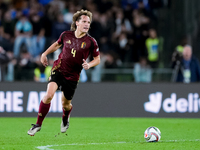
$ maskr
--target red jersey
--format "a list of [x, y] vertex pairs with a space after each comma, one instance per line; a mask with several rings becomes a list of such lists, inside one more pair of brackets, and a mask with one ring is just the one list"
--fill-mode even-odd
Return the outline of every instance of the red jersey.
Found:
[[73, 31], [64, 31], [60, 36], [57, 42], [63, 46], [62, 51], [59, 55], [58, 59], [54, 61], [54, 65], [53, 66], [52, 71], [55, 70], [59, 71], [67, 80], [76, 81], [80, 80], [79, 79], [80, 73], [82, 69], [83, 58], [84, 59], [86, 60], [90, 54], [94, 57], [98, 56], [99, 54], [99, 49], [96, 40], [92, 37], [87, 34], [81, 38], [76, 38], [75, 36], [75, 32]]

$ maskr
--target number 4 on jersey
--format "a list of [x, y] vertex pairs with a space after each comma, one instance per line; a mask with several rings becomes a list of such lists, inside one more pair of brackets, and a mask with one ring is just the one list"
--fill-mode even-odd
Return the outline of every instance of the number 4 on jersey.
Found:
[[71, 51], [71, 52], [73, 55], [74, 58], [75, 56], [76, 50], [74, 50], [74, 47]]

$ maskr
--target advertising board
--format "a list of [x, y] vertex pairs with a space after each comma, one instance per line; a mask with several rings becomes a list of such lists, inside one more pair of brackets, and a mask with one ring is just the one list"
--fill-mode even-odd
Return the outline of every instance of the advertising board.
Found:
[[[200, 105], [199, 90], [200, 84], [183, 84], [161, 83], [144, 84], [126, 83], [79, 83], [78, 87], [73, 98], [72, 103], [73, 105], [72, 116], [77, 117], [178, 117], [183, 118], [185, 117], [198, 118], [200, 114]], [[42, 99], [45, 94], [47, 85], [46, 83], [22, 82], [6, 83], [2, 82], [0, 85], [0, 117], [36, 117], [41, 99]], [[55, 117], [60, 117], [62, 114], [61, 95], [61, 91], [57, 91], [55, 94], [51, 103], [51, 107], [48, 116]]]

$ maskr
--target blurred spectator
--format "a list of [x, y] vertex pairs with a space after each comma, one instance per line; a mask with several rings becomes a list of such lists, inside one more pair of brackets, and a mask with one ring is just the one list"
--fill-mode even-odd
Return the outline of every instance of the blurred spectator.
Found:
[[70, 30], [70, 25], [64, 22], [63, 14], [59, 13], [57, 16], [57, 20], [58, 21], [54, 22], [52, 29], [53, 27], [52, 31], [52, 35], [53, 41], [56, 41], [59, 37], [62, 32], [68, 30]]
[[[118, 66], [118, 57], [114, 51], [109, 51], [109, 52], [105, 54], [105, 59], [104, 68], [107, 69], [111, 69], [119, 67]], [[116, 74], [107, 74], [105, 75], [107, 76], [103, 75], [102, 78], [105, 77], [107, 77], [103, 79], [110, 80], [115, 80]]]
[[100, 18], [99, 19], [99, 20], [101, 24], [101, 36], [99, 44], [100, 51], [103, 53], [107, 53], [110, 49], [111, 44], [110, 41], [111, 43], [111, 38], [112, 28], [111, 24], [109, 24], [108, 20], [108, 16], [105, 14], [101, 14]]
[[134, 78], [136, 83], [142, 82], [146, 82], [147, 83], [151, 82], [152, 78], [152, 72], [151, 68], [147, 63], [147, 61], [145, 57], [141, 57], [139, 62], [134, 64], [134, 67], [133, 72]]
[[14, 79], [14, 75], [13, 77], [14, 70], [13, 66], [14, 62], [13, 61], [12, 62], [13, 56], [11, 52], [7, 52], [3, 49], [4, 48], [0, 46], [0, 82], [1, 80], [6, 81], [13, 81]]
[[111, 51], [110, 50], [107, 54], [106, 52], [105, 59], [106, 57], [104, 67], [107, 68], [117, 68], [118, 64], [117, 66], [117, 59], [118, 57], [115, 52]]
[[44, 49], [47, 49], [52, 43], [52, 28], [53, 24], [52, 21], [49, 16], [50, 15], [49, 13], [50, 5], [46, 5], [44, 9], [45, 9], [44, 15], [43, 15], [41, 19], [42, 19], [42, 27], [44, 30], [44, 35], [46, 40], [45, 41], [45, 45]]
[[[91, 76], [91, 81], [94, 82], [101, 82], [102, 78], [102, 69], [105, 68], [110, 69], [119, 67], [118, 66], [117, 61], [118, 57], [117, 57], [115, 52], [111, 51], [110, 51], [106, 53], [100, 53], [101, 60], [100, 64], [94, 67], [94, 69], [92, 69]], [[111, 78], [113, 78], [112, 76]]]
[[13, 21], [11, 17], [11, 13], [10, 11], [6, 11], [3, 18], [2, 25], [2, 41], [1, 39], [0, 43], [4, 48], [7, 51], [13, 51], [14, 35], [14, 30], [15, 24], [14, 19]]
[[14, 70], [15, 72], [14, 68], [17, 62], [17, 61], [14, 57], [13, 53], [8, 51], [7, 54], [10, 59], [10, 61], [7, 65], [7, 69], [6, 80], [7, 81], [11, 82], [14, 81]]
[[3, 65], [9, 62], [10, 59], [9, 58], [6, 52], [3, 48], [3, 47], [0, 46], [0, 64]]
[[180, 59], [179, 63], [177, 63], [177, 60], [173, 62], [173, 66], [172, 66], [174, 69], [173, 75], [174, 81], [179, 82], [187, 83], [194, 82], [199, 82], [200, 80], [200, 65], [199, 61], [196, 57], [192, 55], [192, 47], [189, 45], [187, 45], [183, 47], [182, 57], [178, 59]]
[[143, 57], [147, 55], [145, 44], [145, 40], [147, 39], [148, 35], [148, 28], [149, 18], [138, 12], [140, 11], [136, 10], [133, 10], [132, 14], [133, 18], [132, 24], [133, 26], [133, 32], [134, 30], [133, 35], [134, 44], [133, 53], [133, 62], [138, 62], [140, 57]]
[[102, 78], [102, 70], [104, 67], [104, 65], [105, 61], [104, 63], [105, 57], [101, 57], [101, 61], [99, 65], [95, 66], [91, 71], [91, 82], [101, 82]]
[[123, 32], [125, 32], [131, 34], [132, 32], [132, 27], [130, 21], [126, 18], [125, 17], [122, 10], [119, 10], [116, 15], [115, 24], [116, 24], [115, 37], [116, 38]]
[[33, 14], [30, 19], [30, 21], [32, 25], [33, 28], [32, 33], [32, 40], [31, 38], [32, 43], [33, 55], [35, 57], [39, 56], [41, 52], [42, 53], [44, 51], [45, 43], [45, 36], [44, 38], [45, 29], [43, 28], [41, 19], [39, 15], [37, 14]]
[[49, 65], [46, 67], [43, 66], [40, 61], [40, 57], [36, 57], [39, 59], [36, 61], [37, 66], [34, 70], [34, 81], [39, 82], [47, 82], [49, 77], [51, 73], [52, 65], [53, 67], [53, 61], [55, 60], [51, 59], [48, 59]]
[[120, 59], [123, 63], [127, 62], [131, 62], [132, 50], [132, 45], [131, 45], [127, 35], [125, 32], [122, 32], [119, 37], [118, 40], [118, 54], [120, 58]]
[[133, 9], [131, 5], [129, 4], [127, 4], [123, 10], [124, 11], [124, 15], [131, 23], [132, 17], [132, 13]]
[[80, 80], [78, 81], [85, 83], [83, 82], [87, 82], [88, 78], [85, 70], [83, 68], [80, 75]]
[[96, 11], [94, 12], [93, 13], [93, 18], [91, 19], [93, 19], [91, 24], [89, 32], [91, 35], [92, 36], [96, 39], [97, 43], [100, 43], [101, 33], [101, 24], [99, 20], [100, 16], [100, 13]]
[[20, 57], [18, 58], [17, 65], [15, 67], [15, 80], [20, 81], [18, 80], [23, 81], [29, 81], [33, 80], [34, 72], [33, 73], [35, 65], [31, 60], [31, 56], [29, 52], [28, 52], [26, 47], [24, 46], [23, 45], [20, 53]]
[[182, 57], [182, 53], [183, 53], [184, 46], [188, 44], [188, 41], [186, 37], [183, 37], [181, 40], [180, 44], [176, 46], [175, 50], [172, 55], [172, 61], [179, 60], [180, 57]]
[[19, 22], [18, 20], [15, 27], [15, 34], [16, 38], [14, 44], [14, 55], [15, 57], [19, 57], [20, 51], [20, 49], [23, 43], [25, 44], [29, 53], [33, 56], [34, 54], [33, 50], [31, 46], [31, 41], [32, 29], [32, 25], [26, 16], [23, 14], [20, 18]]
[[179, 68], [181, 72], [183, 72], [183, 68], [181, 64], [182, 59], [183, 55], [183, 50], [186, 45], [187, 45], [188, 41], [186, 37], [183, 37], [181, 40], [180, 44], [176, 46], [174, 52], [173, 51], [171, 62], [172, 62], [172, 66], [174, 69], [173, 68], [172, 79], [171, 77], [172, 82], [176, 82], [176, 80], [179, 70], [178, 72]]
[[149, 32], [149, 37], [150, 38], [146, 39], [145, 44], [147, 49], [148, 55], [148, 61], [152, 69], [153, 68], [158, 68], [159, 58], [159, 41], [160, 43], [158, 36], [157, 38], [157, 33], [155, 29], [150, 29]]

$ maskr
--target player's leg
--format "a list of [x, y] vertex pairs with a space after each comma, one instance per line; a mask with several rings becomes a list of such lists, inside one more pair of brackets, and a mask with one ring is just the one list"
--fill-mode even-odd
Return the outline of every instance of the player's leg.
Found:
[[78, 82], [76, 81], [71, 81], [64, 79], [63, 79], [61, 91], [62, 91], [62, 101], [63, 113], [61, 125], [61, 131], [62, 133], [66, 132], [66, 131], [69, 127], [69, 121], [70, 115], [72, 108], [72, 106], [71, 101], [74, 95], [75, 91], [77, 87]]
[[50, 82], [47, 87], [47, 91], [44, 97], [40, 103], [39, 110], [37, 118], [37, 120], [36, 124], [32, 124], [33, 126], [28, 132], [29, 135], [33, 136], [36, 132], [40, 131], [42, 124], [42, 123], [48, 112], [50, 107], [50, 103], [58, 87], [57, 83], [53, 82]]
[[44, 97], [40, 103], [38, 115], [36, 124], [39, 124], [41, 126], [43, 121], [46, 116], [48, 112], [50, 107], [51, 101], [52, 100], [55, 93], [58, 87], [56, 83], [54, 82], [50, 82], [47, 87], [47, 91]]
[[62, 133], [66, 132], [66, 131], [69, 127], [69, 123], [70, 113], [72, 109], [72, 107], [71, 100], [66, 99], [63, 92], [62, 93], [62, 101], [63, 113], [61, 125], [61, 131]]

